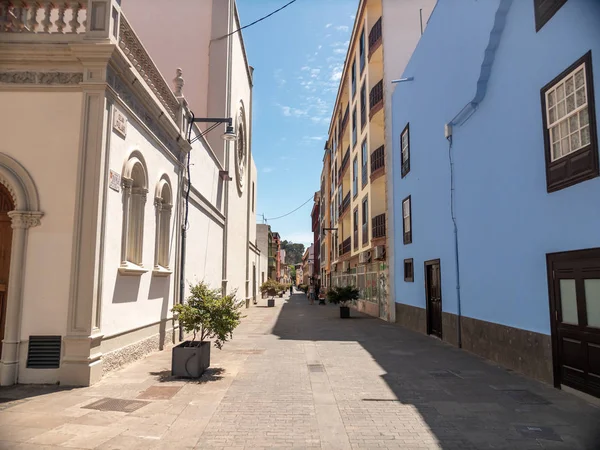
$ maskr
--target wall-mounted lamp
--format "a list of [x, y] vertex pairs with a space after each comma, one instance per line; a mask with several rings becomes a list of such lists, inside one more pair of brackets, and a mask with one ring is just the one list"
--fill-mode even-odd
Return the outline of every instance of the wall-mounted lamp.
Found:
[[232, 177], [230, 176], [228, 171], [224, 170], [220, 170], [219, 173], [219, 177], [224, 181], [231, 181], [232, 179]]
[[[217, 125], [221, 123], [227, 123], [225, 133], [221, 136], [223, 140], [228, 141], [233, 141], [237, 140], [237, 135], [232, 124], [232, 118], [195, 118], [192, 112], [192, 117], [190, 121], [190, 127], [189, 131], [188, 140], [191, 143], [198, 139], [202, 136], [204, 136], [209, 132], [216, 128]], [[213, 125], [209, 127], [203, 132], [198, 136], [192, 140], [190, 140], [191, 136], [191, 123], [213, 123]]]
[[413, 81], [414, 79], [414, 77], [406, 77], [408, 78], [403, 78], [395, 80], [392, 80], [391, 83], [397, 83], [409, 81]]

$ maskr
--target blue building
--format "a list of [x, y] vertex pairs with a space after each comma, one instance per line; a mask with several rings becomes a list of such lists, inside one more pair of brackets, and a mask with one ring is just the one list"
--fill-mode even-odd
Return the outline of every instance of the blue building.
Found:
[[600, 188], [597, 119], [600, 114], [595, 104], [594, 89], [600, 90], [600, 0], [439, 0], [425, 31], [393, 95], [393, 169], [390, 175], [394, 228], [393, 287], [397, 323], [434, 336], [537, 379], [600, 397]]

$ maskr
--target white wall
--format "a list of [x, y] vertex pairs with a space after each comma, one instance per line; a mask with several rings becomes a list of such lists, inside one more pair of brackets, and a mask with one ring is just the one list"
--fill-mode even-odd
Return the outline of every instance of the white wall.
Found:
[[[184, 93], [190, 107], [197, 117], [207, 117], [207, 99], [209, 64], [209, 49], [211, 30], [212, 0], [178, 0], [172, 3], [166, 3], [162, 0], [124, 0], [122, 8], [125, 15], [166, 80], [172, 85], [171, 81], [175, 76], [176, 68], [182, 68], [185, 82]], [[157, 32], [165, 29], [177, 30], [175, 32]]]
[[[31, 175], [38, 191], [40, 202], [40, 210], [44, 213], [40, 226], [29, 229], [24, 271], [24, 286], [20, 338], [27, 342], [30, 335], [65, 335], [67, 323], [70, 285], [74, 211], [82, 104], [81, 92], [15, 91], [0, 91], [0, 116], [2, 135], [0, 142], [0, 152], [10, 156], [21, 164]], [[26, 369], [24, 362], [27, 351], [27, 343], [23, 342], [20, 350], [22, 362], [19, 371], [19, 382], [54, 382], [57, 378], [57, 371], [50, 370], [45, 371]], [[44, 119], [31, 121], [34, 117]]]
[[[107, 198], [107, 216], [105, 234], [101, 324], [102, 331], [105, 336], [158, 322], [162, 318], [170, 317], [173, 300], [174, 287], [177, 283], [174, 274], [166, 277], [158, 277], [153, 275], [155, 248], [155, 208], [153, 204], [157, 185], [162, 175], [166, 174], [170, 180], [174, 200], [179, 197], [178, 174], [178, 163], [152, 138], [145, 132], [134, 117], [126, 114], [128, 120], [127, 137], [123, 138], [111, 130], [110, 141], [109, 169], [122, 174], [124, 166], [130, 155], [135, 150], [141, 151], [146, 163], [148, 174], [148, 193], [144, 213], [143, 266], [149, 271], [141, 275], [132, 276], [119, 274], [118, 269], [121, 262], [121, 246], [123, 211], [122, 205], [123, 193], [108, 189]], [[176, 242], [176, 226], [177, 210], [174, 205], [171, 216], [170, 239], [170, 269], [175, 268]]]

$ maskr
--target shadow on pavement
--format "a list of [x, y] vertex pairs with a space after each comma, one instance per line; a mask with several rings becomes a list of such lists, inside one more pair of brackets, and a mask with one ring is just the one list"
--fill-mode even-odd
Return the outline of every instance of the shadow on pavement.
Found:
[[[386, 426], [386, 419], [411, 409], [417, 412], [442, 449], [469, 449], [492, 448], [517, 449], [600, 449], [600, 410], [575, 396], [501, 368], [488, 361], [437, 340], [351, 310], [352, 317], [371, 320], [340, 320], [338, 307], [309, 304], [304, 295], [296, 293], [283, 307], [271, 333], [283, 340], [315, 341], [340, 409], [349, 409], [368, 420], [375, 418], [374, 431]], [[381, 368], [381, 377], [389, 389], [384, 389], [367, 385], [378, 369], [373, 362]]]
[[177, 381], [185, 381], [192, 384], [202, 384], [219, 380], [223, 378], [223, 374], [225, 373], [225, 369], [220, 367], [213, 368], [209, 368], [202, 374], [200, 378], [188, 378], [175, 376], [171, 375], [171, 370], [165, 370], [157, 372], [149, 372], [149, 375], [156, 377], [156, 381], [163, 383]]

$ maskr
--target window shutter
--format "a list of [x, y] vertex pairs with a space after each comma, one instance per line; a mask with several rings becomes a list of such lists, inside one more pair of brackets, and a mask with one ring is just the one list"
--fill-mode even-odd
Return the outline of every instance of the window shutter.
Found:
[[534, 7], [535, 17], [536, 31], [539, 31], [553, 16], [566, 2], [568, 0], [534, 0]]
[[[591, 51], [590, 51], [541, 89], [541, 97], [545, 153], [547, 188], [547, 192], [554, 192], [598, 176], [599, 172], [597, 131], [595, 112]], [[558, 83], [585, 62], [587, 107], [589, 119], [590, 144], [552, 162], [551, 154], [551, 141], [547, 121], [546, 92]]]

